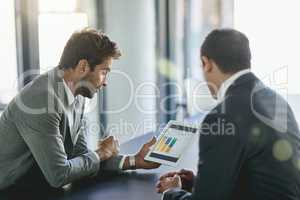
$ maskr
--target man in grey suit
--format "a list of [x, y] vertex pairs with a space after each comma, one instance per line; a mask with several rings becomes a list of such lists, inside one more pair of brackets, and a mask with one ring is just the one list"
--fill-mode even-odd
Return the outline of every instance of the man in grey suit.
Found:
[[135, 156], [124, 156], [118, 155], [118, 143], [112, 136], [98, 142], [98, 149], [94, 151], [88, 150], [86, 136], [83, 127], [84, 97], [92, 98], [95, 93], [107, 84], [106, 77], [110, 70], [113, 59], [119, 58], [121, 54], [116, 44], [105, 35], [93, 29], [85, 29], [73, 34], [66, 44], [60, 60], [59, 66], [39, 76], [26, 86], [22, 90], [7, 106], [0, 119], [0, 190], [12, 187], [26, 187], [31, 186], [35, 188], [42, 185], [48, 187], [57, 188], [82, 178], [96, 175], [101, 167], [112, 170], [121, 170], [141, 168], [145, 169], [156, 168], [158, 164], [144, 161], [144, 157], [149, 150], [150, 146], [155, 143], [155, 138], [145, 144]]

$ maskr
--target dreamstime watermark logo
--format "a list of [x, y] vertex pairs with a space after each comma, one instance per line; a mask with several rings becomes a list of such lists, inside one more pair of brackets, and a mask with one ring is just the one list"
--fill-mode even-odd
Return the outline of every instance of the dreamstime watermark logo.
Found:
[[225, 118], [217, 118], [217, 120], [211, 123], [203, 122], [201, 125], [201, 130], [200, 134], [206, 136], [204, 135], [221, 136], [232, 136], [236, 134], [236, 127], [234, 123], [226, 120]]
[[[145, 119], [140, 122], [136, 123], [129, 122], [128, 120], [120, 119], [114, 123], [110, 123], [106, 128], [103, 125], [96, 122], [89, 122], [85, 118], [84, 128], [88, 133], [94, 135], [98, 135], [100, 132], [104, 134], [104, 136], [111, 135], [115, 135], [113, 136], [120, 137], [133, 138], [142, 133], [155, 132], [161, 132], [165, 128], [166, 124], [158, 123], [153, 120], [149, 119]], [[236, 125], [233, 123], [224, 119], [219, 118], [215, 122], [211, 123], [204, 122], [200, 124], [193, 124], [193, 127], [197, 130], [192, 134], [199, 134], [205, 136], [205, 135], [220, 136], [234, 136], [236, 133]], [[192, 132], [186, 131], [176, 132], [177, 135], [186, 136], [190, 136]]]
[[117, 137], [126, 137], [133, 138], [137, 136], [138, 134], [156, 131], [161, 131], [165, 126], [165, 124], [161, 124], [154, 121], [155, 120], [147, 119], [141, 120], [141, 121], [137, 123], [133, 123], [129, 121], [124, 119], [120, 119], [114, 123], [110, 123], [107, 127], [105, 127], [101, 124], [95, 121], [91, 122], [85, 118], [84, 120], [83, 118], [83, 124], [82, 128], [83, 128], [90, 134], [94, 135], [98, 135], [98, 134], [103, 132], [104, 136], [113, 135]]
[[[171, 101], [176, 103], [185, 93], [186, 88], [177, 82], [168, 82], [158, 85], [152, 81], [144, 81], [139, 84], [134, 85], [134, 82], [128, 74], [119, 70], [112, 70], [110, 76], [114, 76], [118, 80], [122, 79], [122, 83], [116, 83], [126, 87], [126, 94], [122, 91], [118, 90], [110, 91], [109, 92], [114, 94], [112, 98], [120, 98], [119, 106], [113, 106], [113, 108], [104, 108], [101, 112], [104, 114], [119, 114], [127, 110], [132, 108], [136, 109], [140, 114], [151, 115], [159, 113], [164, 114], [176, 114], [178, 108], [165, 106]], [[57, 69], [55, 70], [51, 70], [46, 74], [39, 76], [39, 70], [31, 70], [24, 73], [16, 80], [16, 84], [19, 85], [27, 79], [38, 76], [35, 80], [31, 83], [30, 90], [27, 87], [27, 91], [17, 95], [16, 102], [20, 110], [29, 114], [42, 114], [59, 112], [60, 113], [65, 112], [65, 106], [67, 99], [66, 88], [62, 80], [63, 74], [62, 70]], [[91, 93], [95, 95], [98, 91], [93, 84], [87, 81], [82, 81], [76, 87], [83, 87]], [[193, 99], [200, 98], [202, 96], [197, 94], [197, 90], [201, 90], [201, 88], [208, 86], [204, 81], [197, 84], [196, 87], [186, 89], [191, 90], [191, 92]], [[95, 101], [89, 101], [89, 105], [85, 108], [87, 114], [97, 109], [99, 104]], [[161, 88], [172, 88], [176, 93], [166, 95], [161, 93]], [[198, 108], [197, 101], [192, 100], [192, 107]], [[39, 102], [40, 107], [36, 107], [34, 102]], [[33, 96], [30, 97], [25, 93], [27, 92]], [[202, 97], [207, 97], [206, 93]], [[203, 111], [200, 107], [199, 111]]]
[[[103, 114], [119, 114], [129, 109], [133, 108], [137, 110], [140, 114], [151, 115], [159, 113], [162, 114], [176, 114], [178, 108], [174, 107], [170, 108], [165, 107], [168, 101], [176, 101], [181, 98], [188, 91], [192, 100], [190, 106], [195, 108], [199, 112], [203, 112], [203, 108], [198, 105], [202, 98], [207, 98], [208, 93], [199, 95], [198, 91], [204, 88], [208, 88], [216, 94], [218, 92], [218, 88], [215, 84], [202, 81], [189, 88], [184, 88], [183, 85], [173, 81], [159, 85], [150, 81], [145, 81], [135, 85], [133, 79], [127, 73], [117, 70], [112, 70], [111, 75], [119, 80], [123, 79], [122, 83], [115, 83], [127, 87], [126, 95], [122, 96], [122, 91], [113, 90], [113, 98], [122, 98], [118, 107], [111, 109], [107, 109], [102, 110]], [[31, 86], [26, 86], [28, 91], [22, 91], [15, 99], [19, 109], [28, 114], [33, 114], [62, 113], [66, 111], [65, 107], [67, 96], [65, 86], [62, 81], [63, 74], [62, 70], [50, 70], [48, 73], [36, 78], [33, 83], [29, 83]], [[257, 84], [252, 91], [250, 98], [251, 105], [251, 111], [255, 116], [266, 124], [282, 132], [286, 131], [288, 120], [287, 115], [288, 109], [288, 105], [283, 101], [281, 96], [276, 94], [270, 98], [266, 98], [270, 92], [263, 84]], [[271, 85], [273, 90], [278, 91], [278, 85], [280, 90], [280, 94], [287, 95], [288, 73], [287, 74], [288, 67], [286, 66], [276, 70], [267, 77], [273, 81]], [[18, 85], [28, 78], [39, 75], [39, 70], [30, 70], [20, 76], [16, 83]], [[98, 101], [90, 101], [85, 113], [88, 114], [98, 109]], [[87, 81], [79, 83], [92, 93], [97, 91], [91, 83]], [[173, 88], [177, 93], [165, 95], [161, 93], [161, 88]], [[275, 114], [271, 117], [266, 114], [271, 105], [267, 100], [274, 102], [273, 109]], [[222, 104], [222, 113], [227, 114], [226, 104]], [[131, 125], [127, 125], [126, 129], [130, 129], [134, 132], [136, 128]], [[259, 105], [263, 104], [265, 109], [258, 108], [256, 100], [259, 100]], [[278, 76], [283, 77], [279, 83], [275, 80]], [[231, 129], [227, 127], [227, 131], [230, 136]], [[26, 92], [32, 94], [32, 96], [26, 96]], [[78, 109], [74, 110], [80, 113], [82, 110]], [[40, 95], [35, 97], [35, 91]], [[116, 130], [116, 132], [124, 132], [121, 130]], [[117, 129], [115, 126], [110, 129]], [[214, 130], [211, 126], [209, 129]], [[40, 102], [37, 104], [34, 102]], [[30, 87], [30, 92], [28, 88]]]
[[[287, 132], [289, 120], [288, 116], [289, 114], [289, 106], [286, 101], [288, 98], [288, 66], [283, 67], [279, 68], [272, 73], [262, 79], [268, 80], [268, 87], [261, 83], [256, 84], [252, 92], [251, 97], [251, 110], [255, 116], [265, 124], [271, 127], [280, 132]], [[271, 92], [270, 88], [274, 90], [276, 92]]]

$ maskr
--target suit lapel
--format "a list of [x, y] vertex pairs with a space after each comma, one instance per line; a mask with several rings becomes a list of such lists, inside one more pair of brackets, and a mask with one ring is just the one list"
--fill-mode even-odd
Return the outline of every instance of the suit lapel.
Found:
[[68, 113], [69, 104], [66, 92], [64, 87], [63, 80], [63, 70], [61, 70], [57, 67], [50, 71], [49, 76], [54, 92], [57, 96], [60, 104], [62, 105], [58, 106], [61, 110], [62, 117], [64, 118], [63, 122], [64, 126], [63, 131], [61, 128], [61, 133], [63, 136], [63, 138], [66, 138], [66, 134], [70, 134], [70, 135], [73, 145], [75, 145], [77, 140], [78, 135], [77, 132], [78, 132], [84, 106], [84, 100], [80, 99], [83, 97], [78, 97], [78, 99], [74, 102], [75, 104], [77, 100], [77, 105], [74, 106], [74, 110], [75, 108], [77, 113], [73, 114], [73, 109], [69, 110], [69, 111], [72, 116], [71, 121], [72, 119], [72, 123], [69, 122]]
[[67, 134], [70, 134], [71, 129], [70, 126], [69, 121], [67, 116], [68, 100], [66, 92], [64, 88], [63, 82], [63, 78], [64, 72], [57, 67], [54, 68], [54, 69], [50, 71], [48, 75], [49, 79], [49, 83], [50, 83], [55, 95], [56, 95], [58, 102], [56, 102], [60, 105], [57, 105], [58, 111], [61, 115], [62, 117], [62, 121], [60, 126], [60, 130], [65, 142]]

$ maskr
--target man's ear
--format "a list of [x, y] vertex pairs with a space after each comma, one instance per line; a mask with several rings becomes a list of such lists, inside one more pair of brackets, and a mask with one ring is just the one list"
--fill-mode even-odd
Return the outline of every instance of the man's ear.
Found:
[[204, 56], [201, 56], [202, 63], [203, 67], [203, 71], [206, 72], [211, 72], [213, 67], [211, 62], [208, 57]]
[[85, 59], [81, 59], [78, 63], [77, 68], [76, 66], [76, 71], [80, 74], [84, 75], [88, 73], [90, 69], [88, 61]]

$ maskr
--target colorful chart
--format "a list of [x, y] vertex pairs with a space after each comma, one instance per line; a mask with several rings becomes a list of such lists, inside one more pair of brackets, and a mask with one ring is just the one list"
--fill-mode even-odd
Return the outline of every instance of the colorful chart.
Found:
[[159, 163], [171, 166], [177, 166], [179, 160], [182, 156], [185, 150], [189, 148], [189, 146], [193, 140], [197, 137], [198, 138], [196, 134], [198, 129], [193, 125], [184, 124], [179, 122], [170, 121], [161, 134], [154, 148], [149, 152], [145, 158], [145, 160]]
[[173, 137], [167, 137], [165, 136], [161, 138], [158, 144], [155, 149], [155, 151], [165, 153], [169, 153], [176, 143], [177, 142], [177, 138]]

